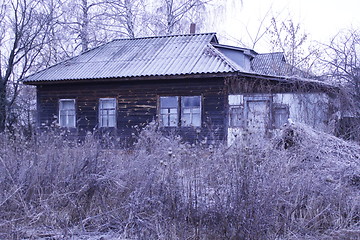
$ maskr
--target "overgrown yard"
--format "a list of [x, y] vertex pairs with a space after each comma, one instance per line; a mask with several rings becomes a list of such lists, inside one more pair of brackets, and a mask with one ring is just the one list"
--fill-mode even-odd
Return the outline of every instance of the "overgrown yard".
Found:
[[223, 146], [192, 146], [182, 143], [176, 137], [167, 139], [153, 129], [143, 130], [134, 148], [127, 150], [102, 150], [92, 137], [75, 146], [54, 135], [35, 136], [29, 141], [21, 137], [0, 136], [0, 239], [101, 239], [135, 239], [360, 239], [360, 146], [314, 130], [301, 125], [290, 125], [283, 129], [280, 135], [264, 141], [249, 135], [249, 143], [239, 143], [230, 148]]

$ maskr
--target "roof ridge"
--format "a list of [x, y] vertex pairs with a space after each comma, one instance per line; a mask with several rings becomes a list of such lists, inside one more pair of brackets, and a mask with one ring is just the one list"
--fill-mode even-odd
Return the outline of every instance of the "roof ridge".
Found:
[[114, 39], [111, 41], [115, 41], [132, 40], [146, 39], [161, 38], [169, 38], [173, 37], [190, 36], [208, 35], [216, 36], [216, 32], [211, 32], [207, 33], [199, 33], [189, 34], [191, 33], [183, 34], [167, 35], [151, 36], [145, 37], [127, 38], [120, 38]]
[[284, 54], [284, 52], [278, 51], [280, 52], [275, 52], [263, 53], [259, 53], [256, 55], [263, 55], [276, 54]]

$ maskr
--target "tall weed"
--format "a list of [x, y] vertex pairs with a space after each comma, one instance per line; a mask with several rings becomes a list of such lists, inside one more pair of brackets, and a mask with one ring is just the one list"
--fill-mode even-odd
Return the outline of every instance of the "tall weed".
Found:
[[301, 125], [289, 125], [278, 136], [268, 139], [250, 137], [251, 141], [238, 142], [230, 147], [225, 146], [191, 145], [183, 142], [176, 136], [164, 136], [151, 123], [139, 136], [134, 146], [126, 149], [103, 149], [92, 135], [81, 142], [67, 141], [65, 137], [58, 134], [42, 134], [29, 139], [2, 134], [0, 142], [0, 239], [37, 238], [43, 233], [60, 235], [65, 238], [86, 232], [104, 232], [115, 231], [121, 238], [138, 239], [271, 239], [324, 238], [344, 235], [344, 230], [353, 239], [360, 238], [359, 213], [360, 197], [360, 147]]

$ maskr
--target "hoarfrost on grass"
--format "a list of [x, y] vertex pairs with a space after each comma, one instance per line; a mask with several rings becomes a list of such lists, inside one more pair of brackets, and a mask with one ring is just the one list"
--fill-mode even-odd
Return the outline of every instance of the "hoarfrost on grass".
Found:
[[281, 133], [270, 139], [255, 139], [252, 135], [247, 142], [236, 142], [232, 147], [222, 146], [188, 145], [175, 136], [163, 136], [153, 123], [141, 132], [135, 145], [129, 149], [103, 149], [90, 134], [83, 143], [66, 142], [59, 134], [39, 136], [29, 140], [21, 137], [13, 138], [2, 135], [0, 142], [0, 177], [0, 217], [2, 221], [0, 228], [0, 238], [22, 239], [28, 237], [41, 238], [42, 234], [49, 234], [55, 238], [89, 239], [89, 237], [110, 239], [113, 235], [118, 238], [147, 239], [184, 239], [188, 238], [209, 239], [269, 239], [324, 239], [349, 234], [353, 239], [360, 238], [360, 198], [360, 148], [358, 144], [348, 142], [299, 124], [290, 124], [282, 129]]

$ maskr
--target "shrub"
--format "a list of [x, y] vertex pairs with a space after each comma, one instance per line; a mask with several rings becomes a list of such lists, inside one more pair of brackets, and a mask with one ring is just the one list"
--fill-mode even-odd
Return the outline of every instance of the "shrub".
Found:
[[115, 231], [119, 237], [135, 239], [260, 239], [323, 238], [349, 235], [353, 239], [359, 236], [360, 147], [301, 125], [289, 125], [280, 134], [272, 139], [249, 138], [249, 142], [239, 142], [230, 147], [224, 146], [195, 146], [184, 143], [176, 136], [163, 137], [151, 123], [139, 136], [135, 145], [126, 149], [103, 149], [93, 137], [89, 136], [81, 143], [64, 140], [63, 136], [56, 134], [46, 134], [28, 139], [22, 137], [2, 135], [0, 142], [0, 197], [1, 239], [17, 239], [56, 235], [64, 238], [87, 232], [106, 232]]

